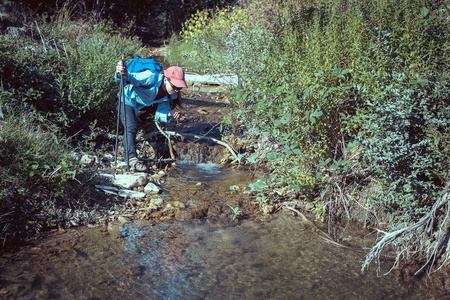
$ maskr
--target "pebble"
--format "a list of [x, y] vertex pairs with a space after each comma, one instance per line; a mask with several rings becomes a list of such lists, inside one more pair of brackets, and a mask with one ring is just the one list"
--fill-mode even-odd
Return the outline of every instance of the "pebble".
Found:
[[130, 219], [124, 216], [119, 216], [118, 219], [119, 222], [122, 223], [126, 223], [130, 221]]
[[269, 214], [273, 213], [274, 209], [275, 211], [275, 207], [274, 205], [270, 205], [266, 204], [262, 206], [262, 210], [263, 214]]
[[185, 205], [184, 203], [179, 201], [175, 201], [173, 204], [174, 207], [181, 209], [185, 209]]
[[154, 205], [158, 208], [162, 207], [164, 201], [163, 199], [158, 197], [159, 198], [155, 198], [151, 199], [150, 203]]

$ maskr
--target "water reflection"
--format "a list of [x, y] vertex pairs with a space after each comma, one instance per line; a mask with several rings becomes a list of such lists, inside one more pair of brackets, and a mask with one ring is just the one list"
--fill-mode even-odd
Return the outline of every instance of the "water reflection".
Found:
[[[129, 222], [123, 225], [111, 224], [106, 228], [81, 228], [62, 234], [56, 233], [17, 254], [10, 260], [0, 259], [0, 298], [9, 299], [227, 299], [427, 299], [426, 291], [414, 285], [414, 281], [406, 281], [395, 271], [386, 277], [377, 277], [374, 271], [363, 274], [359, 271], [365, 254], [330, 244], [292, 215], [280, 213], [266, 221], [242, 220], [236, 225], [223, 220], [215, 222], [215, 218], [203, 218], [199, 221], [162, 223], [154, 225], [144, 221]], [[174, 171], [177, 176], [168, 178], [166, 183], [169, 187], [168, 199], [186, 201], [188, 208], [220, 199], [231, 204], [230, 185], [246, 186], [252, 179], [248, 173], [228, 169], [216, 164], [179, 163]]]
[[124, 224], [119, 230], [108, 229], [81, 229], [51, 236], [28, 250], [21, 260], [14, 258], [0, 263], [0, 289], [1, 299], [209, 299], [431, 299], [412, 282], [406, 282], [395, 272], [385, 277], [377, 277], [374, 272], [360, 273], [362, 253], [338, 247], [326, 242], [310, 229], [304, 227], [298, 219], [290, 215], [280, 215], [264, 222], [245, 220], [234, 226], [215, 223], [209, 221], [162, 223], [153, 226], [143, 221]]
[[403, 282], [394, 274], [384, 277], [378, 277], [373, 273], [361, 274], [360, 270], [362, 257], [360, 253], [334, 246], [317, 237], [313, 232], [306, 229], [296, 220], [288, 216], [281, 216], [268, 223], [245, 221], [238, 226], [226, 227], [210, 223], [198, 223], [192, 224], [180, 223], [149, 226], [144, 223], [130, 223], [120, 229], [127, 241], [121, 267], [133, 269], [137, 276], [121, 278], [133, 291], [148, 299], [423, 299], [415, 288]]

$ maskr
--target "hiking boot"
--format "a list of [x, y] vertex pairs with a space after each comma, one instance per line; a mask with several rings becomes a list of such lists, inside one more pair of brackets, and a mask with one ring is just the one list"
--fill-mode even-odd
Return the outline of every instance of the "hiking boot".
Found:
[[139, 172], [146, 172], [148, 169], [144, 162], [140, 160], [136, 157], [129, 159], [129, 163], [130, 171]]

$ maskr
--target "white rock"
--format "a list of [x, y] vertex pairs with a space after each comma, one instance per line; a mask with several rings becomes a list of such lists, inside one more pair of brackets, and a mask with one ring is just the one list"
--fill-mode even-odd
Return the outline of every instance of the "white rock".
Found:
[[164, 209], [164, 212], [171, 211], [173, 211], [174, 210], [174, 206], [173, 208], [172, 204], [168, 203]]
[[140, 211], [156, 211], [160, 208], [158, 207], [153, 203], [148, 203], [148, 205], [144, 207], [137, 209]]
[[181, 209], [185, 209], [185, 204], [179, 201], [175, 201], [173, 204], [174, 207]]
[[149, 182], [144, 188], [144, 192], [148, 194], [155, 194], [159, 193], [161, 189], [155, 184], [151, 182]]
[[128, 189], [139, 186], [144, 186], [147, 182], [147, 174], [145, 173], [134, 173], [132, 174], [117, 174], [113, 180], [112, 181], [113, 184], [119, 186], [123, 188]]

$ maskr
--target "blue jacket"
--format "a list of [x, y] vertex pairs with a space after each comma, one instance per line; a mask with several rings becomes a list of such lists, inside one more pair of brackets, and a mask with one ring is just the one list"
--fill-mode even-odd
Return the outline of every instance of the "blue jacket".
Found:
[[[159, 73], [154, 73], [149, 70], [140, 72], [134, 73], [129, 73], [129, 83], [124, 88], [125, 104], [133, 107], [136, 113], [142, 108], [157, 104], [157, 109], [155, 115], [155, 119], [161, 122], [170, 122], [172, 118], [168, 118], [168, 114], [172, 110], [170, 109], [169, 96], [167, 92], [161, 99], [155, 100], [159, 89], [163, 81], [164, 75]], [[120, 81], [120, 76], [115, 72], [115, 80], [118, 84]], [[172, 100], [176, 99], [179, 95], [175, 94], [170, 96]], [[120, 97], [120, 91], [117, 96]]]

